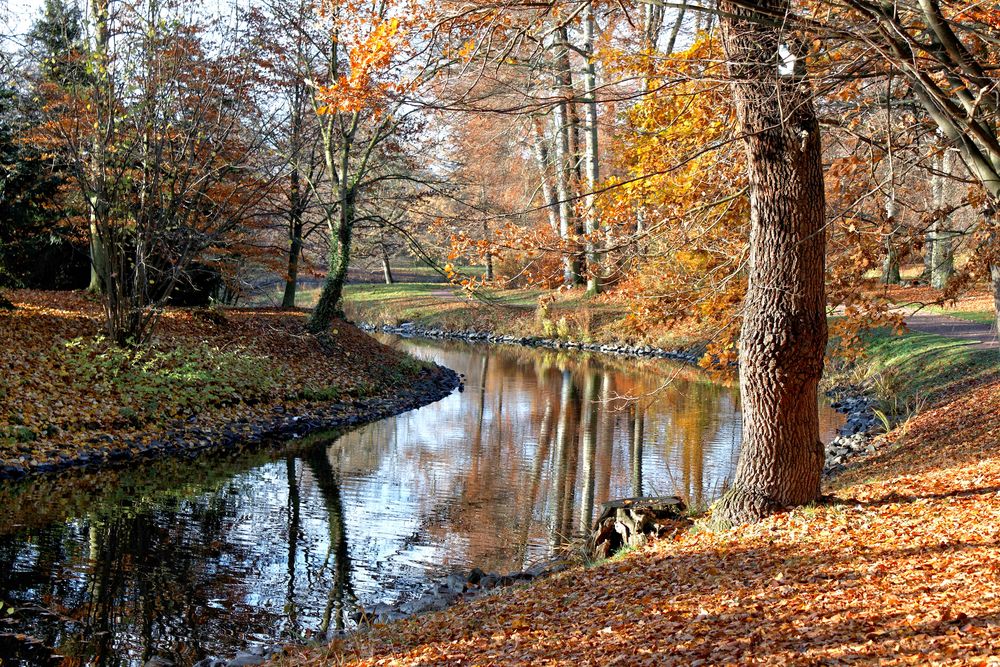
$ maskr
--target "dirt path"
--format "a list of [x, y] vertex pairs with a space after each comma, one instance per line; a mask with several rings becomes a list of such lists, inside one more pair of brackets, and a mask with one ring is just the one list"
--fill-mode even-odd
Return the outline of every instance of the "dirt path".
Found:
[[969, 321], [945, 315], [920, 312], [911, 312], [906, 318], [906, 324], [911, 330], [919, 332], [933, 334], [966, 342], [976, 349], [993, 350], [1000, 350], [1000, 340], [998, 340], [996, 329], [990, 324]]

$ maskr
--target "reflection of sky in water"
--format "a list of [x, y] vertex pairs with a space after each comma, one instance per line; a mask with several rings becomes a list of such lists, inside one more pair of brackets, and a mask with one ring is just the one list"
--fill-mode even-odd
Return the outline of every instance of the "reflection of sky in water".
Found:
[[[590, 358], [519, 348], [492, 348], [454, 343], [397, 342], [413, 354], [438, 361], [466, 375], [466, 390], [427, 407], [362, 428], [333, 441], [282, 453], [152, 464], [146, 469], [29, 486], [0, 520], [0, 596], [20, 605], [51, 608], [59, 614], [23, 613], [9, 629], [26, 632], [87, 664], [141, 664], [158, 653], [186, 666], [209, 654], [230, 655], [254, 642], [328, 631], [344, 625], [357, 600], [366, 605], [410, 596], [430, 579], [457, 570], [513, 571], [545, 558], [588, 523], [606, 499], [639, 494], [679, 494], [694, 505], [707, 503], [721, 492], [734, 467], [740, 434], [738, 401], [733, 388], [713, 383], [688, 368], [653, 397], [645, 395], [663, 384], [665, 363]], [[830, 431], [838, 419], [824, 408], [824, 421]], [[643, 396], [635, 402], [616, 399], [624, 395]]]

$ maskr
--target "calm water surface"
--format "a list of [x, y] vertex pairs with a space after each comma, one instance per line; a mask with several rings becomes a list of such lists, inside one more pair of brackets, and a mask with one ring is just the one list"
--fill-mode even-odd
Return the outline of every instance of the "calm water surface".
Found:
[[[5, 667], [23, 656], [46, 654], [4, 634], [25, 634], [63, 656], [65, 665], [139, 665], [158, 655], [185, 666], [209, 655], [229, 656], [254, 645], [306, 637], [318, 638], [349, 626], [355, 606], [412, 597], [436, 578], [475, 567], [496, 572], [516, 571], [549, 557], [590, 524], [601, 502], [611, 498], [647, 494], [679, 494], [691, 505], [707, 504], [723, 490], [734, 469], [740, 440], [739, 394], [732, 384], [662, 361], [621, 360], [522, 348], [386, 339], [418, 357], [434, 360], [466, 375], [465, 391], [423, 408], [338, 437], [330, 434], [291, 444], [284, 451], [155, 463], [137, 471], [115, 471], [0, 489], [0, 601], [17, 606], [17, 614], [0, 622], [0, 653]], [[825, 438], [831, 437], [841, 417], [821, 405]]]

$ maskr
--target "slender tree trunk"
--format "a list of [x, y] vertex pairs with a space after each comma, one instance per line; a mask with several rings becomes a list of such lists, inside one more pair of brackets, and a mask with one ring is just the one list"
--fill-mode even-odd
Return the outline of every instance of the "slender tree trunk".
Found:
[[886, 203], [886, 223], [890, 230], [885, 239], [885, 255], [883, 259], [881, 282], [886, 285], [897, 285], [901, 283], [900, 266], [898, 251], [896, 244], [896, 223], [897, 209], [894, 196], [890, 196]]
[[[487, 250], [485, 253], [485, 277], [486, 281], [493, 281], [495, 277], [494, 266], [494, 256], [492, 250]], [[489, 231], [488, 222], [484, 220], [483, 224], [485, 237], [488, 242], [489, 240]]]
[[282, 302], [282, 308], [294, 308], [296, 296], [299, 260], [303, 243], [303, 216], [304, 210], [301, 174], [299, 168], [301, 156], [302, 130], [302, 118], [303, 112], [300, 101], [304, 95], [297, 87], [295, 96], [292, 103], [292, 120], [291, 143], [292, 147], [291, 170], [289, 181], [290, 198], [289, 205], [289, 248], [285, 286]]
[[282, 304], [282, 308], [294, 308], [296, 299], [298, 272], [303, 241], [302, 240], [303, 227], [300, 215], [295, 218], [290, 225], [290, 242], [286, 278]]
[[945, 214], [947, 205], [945, 189], [946, 179], [951, 172], [951, 153], [946, 149], [941, 156], [939, 164], [939, 174], [935, 174], [933, 185], [935, 219], [931, 229], [930, 262], [929, 282], [934, 288], [945, 289], [954, 271], [954, 265], [952, 251], [952, 238], [950, 224], [950, 216]]
[[592, 0], [587, 2], [583, 13], [585, 62], [584, 89], [586, 126], [585, 143], [586, 147], [585, 160], [585, 167], [588, 192], [585, 198], [586, 215], [585, 219], [587, 292], [592, 295], [600, 292], [601, 265], [597, 250], [598, 217], [595, 192], [599, 181], [598, 130], [598, 112], [596, 94], [597, 83], [596, 62], [594, 55], [595, 23]]
[[556, 147], [556, 177], [559, 225], [559, 234], [564, 245], [563, 254], [563, 281], [565, 286], [574, 286], [578, 281], [574, 253], [571, 247], [574, 227], [572, 208], [570, 200], [569, 171], [568, 165], [570, 148], [569, 135], [567, 124], [566, 104], [560, 101], [555, 108], [554, 121], [556, 125], [557, 136]]
[[665, 50], [665, 53], [670, 54], [675, 50], [677, 39], [687, 11], [688, 5], [688, 0], [682, 0], [680, 8], [678, 9], [676, 18], [671, 30]]
[[740, 129], [746, 146], [750, 187], [751, 221], [748, 284], [740, 342], [739, 371], [743, 411], [743, 440], [734, 483], [715, 507], [714, 515], [723, 525], [753, 522], [785, 506], [808, 503], [818, 498], [824, 453], [819, 434], [817, 389], [827, 340], [824, 284], [825, 262], [825, 200], [819, 128], [801, 58], [791, 74], [779, 73], [779, 47], [784, 46], [797, 56], [801, 53], [798, 43], [785, 41], [781, 28], [769, 17], [785, 15], [790, 0], [760, 0], [744, 5], [728, 0], [720, 3], [724, 41]]
[[102, 294], [105, 292], [106, 258], [104, 246], [98, 233], [96, 215], [92, 210], [91, 215], [91, 221], [89, 226], [90, 236], [89, 248], [90, 250], [90, 281], [88, 287], [88, 291], [95, 294]]
[[394, 284], [395, 281], [392, 272], [389, 256], [384, 243], [380, 244], [383, 277], [386, 285]]
[[[567, 25], [562, 25], [557, 30], [557, 52], [556, 57], [557, 83], [562, 100], [557, 106], [557, 128], [558, 132], [557, 155], [561, 231], [564, 241], [572, 240], [572, 245], [576, 246], [583, 231], [581, 222], [572, 210], [581, 178], [579, 120], [575, 104], [576, 93], [569, 54], [570, 49]], [[582, 283], [582, 257], [578, 248], [570, 248], [564, 261], [564, 281], [567, 286], [576, 286]]]
[[328, 271], [319, 300], [309, 320], [308, 329], [314, 333], [326, 332], [334, 319], [343, 315], [341, 304], [344, 285], [347, 277], [353, 235], [355, 195], [353, 191], [345, 188], [345, 193], [342, 198], [339, 216], [336, 228], [331, 236], [331, 242]]
[[[102, 223], [99, 212], [104, 204], [104, 165], [101, 160], [104, 154], [98, 135], [93, 142], [89, 167], [92, 173], [91, 193], [88, 199], [90, 207], [89, 241], [91, 270], [88, 291], [97, 294], [104, 294], [107, 280], [107, 257], [103, 241], [99, 233], [98, 224]], [[107, 68], [109, 37], [108, 27], [109, 13], [109, 0], [90, 0], [91, 12], [94, 23], [94, 47], [95, 69], [98, 74], [95, 86], [98, 109], [102, 109], [107, 101], [103, 98], [109, 91], [107, 90], [109, 74]]]
[[886, 238], [886, 253], [883, 261], [881, 282], [886, 285], [899, 285], [901, 281], [900, 265], [898, 251], [895, 245], [894, 234], [889, 234]]
[[495, 277], [494, 272], [494, 258], [490, 243], [492, 239], [487, 212], [489, 209], [489, 202], [487, 197], [485, 185], [481, 185], [480, 209], [483, 215], [482, 225], [483, 229], [483, 239], [486, 244], [486, 250], [484, 254], [485, 266], [485, 281], [493, 281]]
[[995, 312], [995, 316], [994, 327], [1000, 336], [1000, 264], [992, 263], [990, 267], [991, 286], [994, 300]]
[[544, 134], [541, 119], [534, 119], [534, 126], [535, 130], [534, 137], [534, 147], [535, 157], [540, 176], [540, 185], [549, 225], [553, 233], [558, 236], [560, 231], [559, 205], [550, 180], [550, 160], [549, 151]]

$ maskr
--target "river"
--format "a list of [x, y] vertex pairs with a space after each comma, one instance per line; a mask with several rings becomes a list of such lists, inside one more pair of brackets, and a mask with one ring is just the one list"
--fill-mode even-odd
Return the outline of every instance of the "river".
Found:
[[[386, 337], [387, 342], [463, 373], [466, 388], [432, 405], [343, 434], [319, 434], [276, 451], [156, 462], [137, 469], [72, 475], [0, 488], [0, 602], [18, 611], [0, 622], [0, 654], [4, 667], [58, 652], [66, 665], [141, 665], [156, 655], [185, 667], [207, 656], [229, 656], [255, 645], [320, 638], [349, 627], [356, 606], [400, 601], [447, 574], [477, 567], [492, 572], [513, 572], [551, 557], [590, 524], [602, 501], [623, 496], [678, 494], [691, 506], [704, 506], [720, 494], [733, 473], [740, 441], [739, 392], [732, 382], [662, 360], [636, 360], [544, 350]], [[843, 420], [827, 406], [820, 405], [825, 441]]]

